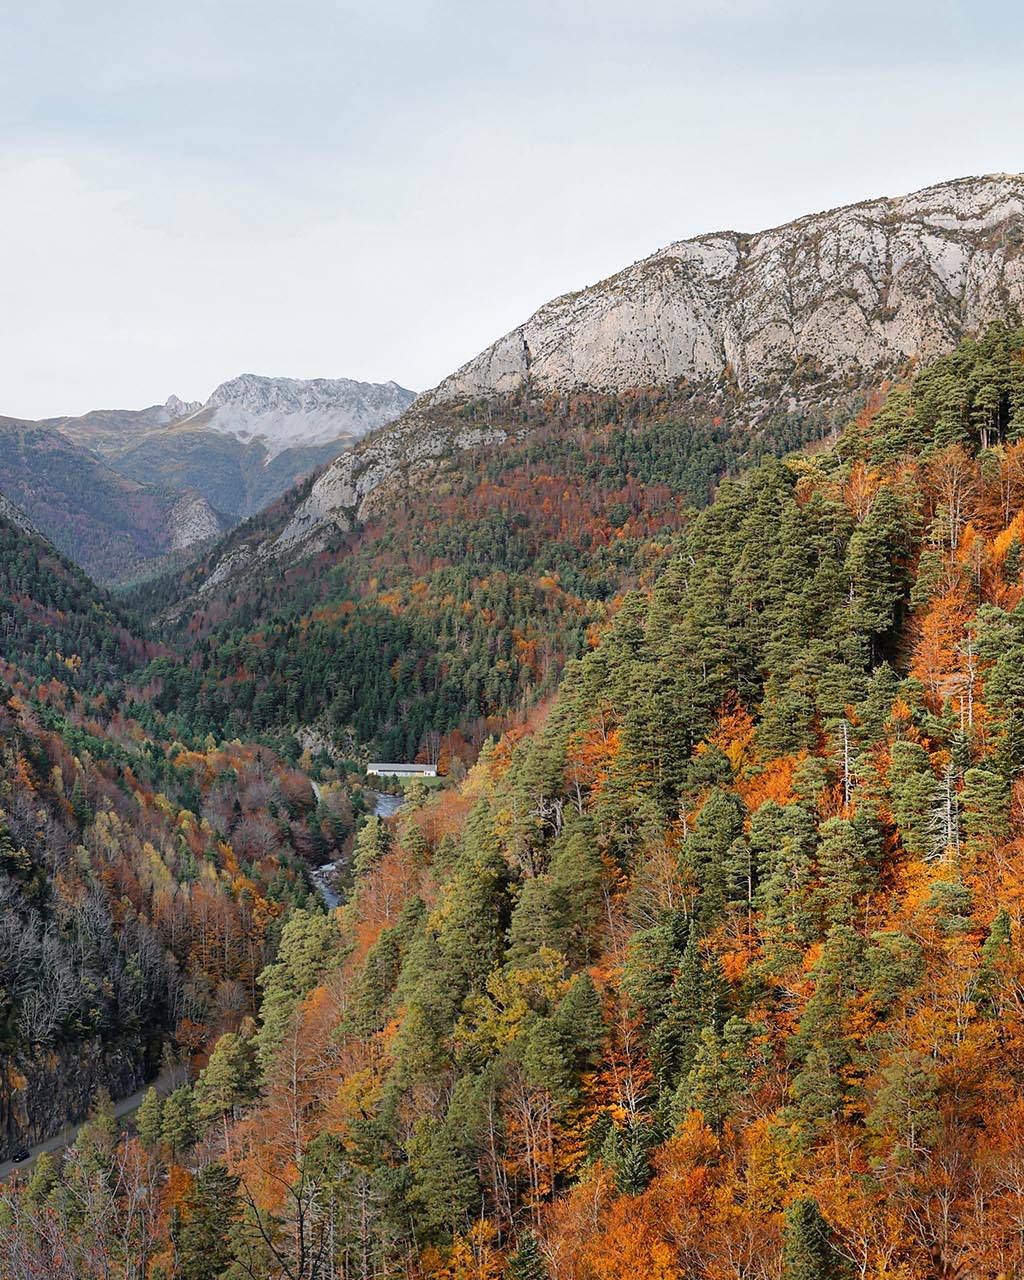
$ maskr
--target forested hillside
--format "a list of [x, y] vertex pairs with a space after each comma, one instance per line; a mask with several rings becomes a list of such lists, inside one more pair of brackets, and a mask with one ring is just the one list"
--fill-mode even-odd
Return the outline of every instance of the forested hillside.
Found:
[[157, 482], [154, 474], [135, 480], [116, 471], [92, 451], [65, 438], [56, 429], [34, 423], [0, 418], [0, 493], [21, 508], [62, 553], [100, 581], [112, 582], [136, 573], [176, 551], [185, 551], [215, 537], [228, 527], [215, 510], [196, 493], [177, 490]]
[[998, 326], [934, 364], [851, 425], [832, 449], [775, 460], [720, 486], [714, 503], [682, 528], [651, 588], [630, 592], [546, 705], [488, 746], [462, 786], [414, 802], [390, 828], [371, 821], [358, 839], [353, 892], [337, 914], [291, 908], [275, 961], [262, 972], [259, 1021], [236, 1023], [205, 1058], [195, 1086], [145, 1104], [136, 1136], [118, 1141], [100, 1116], [62, 1166], [39, 1165], [27, 1190], [7, 1193], [0, 1222], [0, 1275], [347, 1278], [393, 1276], [573, 1280], [1009, 1276], [1024, 1268], [1022, 893], [1024, 878], [1024, 331]]
[[309, 867], [339, 854], [352, 831], [351, 788], [331, 769], [316, 768], [324, 784], [318, 801], [307, 773], [263, 743], [213, 739], [178, 740], [140, 689], [128, 707], [125, 680], [156, 655], [133, 619], [44, 540], [0, 516], [0, 1160], [85, 1114], [101, 1086], [117, 1097], [134, 1091], [168, 1055], [187, 1058], [258, 1007], [257, 975], [274, 954], [283, 914], [311, 899]]
[[164, 709], [174, 708], [195, 731], [252, 724], [265, 731], [318, 721], [337, 738], [389, 759], [436, 753], [473, 759], [488, 733], [498, 731], [555, 688], [565, 660], [584, 651], [589, 627], [604, 621], [620, 592], [650, 578], [690, 508], [706, 504], [719, 477], [827, 434], [863, 399], [849, 394], [828, 408], [778, 415], [750, 427], [737, 426], [738, 404], [728, 391], [716, 400], [683, 386], [621, 395], [523, 396], [435, 411], [437, 417], [469, 428], [501, 426], [503, 444], [467, 452], [451, 451], [430, 472], [398, 487], [382, 511], [350, 534], [337, 533], [325, 549], [284, 566], [272, 558], [219, 586], [220, 569], [277, 536], [309, 486], [249, 522], [203, 561], [175, 576], [144, 585], [131, 599], [144, 617], [172, 613], [174, 621], [158, 632], [188, 658], [159, 663]]

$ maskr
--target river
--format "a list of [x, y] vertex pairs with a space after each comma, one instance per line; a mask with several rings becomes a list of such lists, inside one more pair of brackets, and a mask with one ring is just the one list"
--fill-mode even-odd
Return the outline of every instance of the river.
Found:
[[[332, 862], [313, 870], [311, 878], [329, 911], [339, 906], [342, 900], [341, 896], [337, 891], [336, 874], [343, 864]], [[386, 819], [397, 812], [405, 804], [404, 795], [378, 792], [370, 792], [374, 797], [374, 815]], [[319, 789], [315, 782], [314, 786], [319, 800]]]

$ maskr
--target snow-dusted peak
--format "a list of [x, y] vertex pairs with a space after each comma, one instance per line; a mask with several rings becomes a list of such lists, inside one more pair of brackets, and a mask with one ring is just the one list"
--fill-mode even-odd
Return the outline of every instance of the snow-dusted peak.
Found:
[[190, 419], [211, 429], [232, 435], [244, 441], [263, 439], [271, 456], [295, 446], [320, 444], [341, 438], [359, 436], [398, 417], [412, 402], [416, 395], [393, 381], [380, 384], [342, 378], [304, 380], [244, 374], [218, 385], [204, 406], [191, 413]]

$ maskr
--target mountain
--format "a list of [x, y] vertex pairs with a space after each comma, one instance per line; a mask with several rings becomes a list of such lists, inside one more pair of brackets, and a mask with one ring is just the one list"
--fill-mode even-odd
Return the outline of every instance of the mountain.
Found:
[[901, 198], [869, 200], [754, 234], [719, 232], [675, 243], [592, 287], [555, 299], [442, 382], [426, 399], [434, 404], [513, 392], [526, 385], [559, 392], [581, 388], [609, 391], [685, 380], [695, 382], [729, 377], [744, 392], [768, 402], [787, 392], [799, 396], [806, 380], [863, 380], [901, 367], [909, 359], [929, 359], [951, 348], [962, 334], [975, 332], [1024, 298], [1024, 176], [998, 175], [943, 183]]
[[229, 524], [199, 493], [176, 491], [157, 484], [130, 479], [111, 467], [90, 449], [72, 442], [58, 430], [35, 423], [0, 418], [0, 493], [18, 507], [55, 546], [97, 578], [108, 583], [135, 574], [172, 553], [186, 551], [223, 533]]
[[202, 408], [197, 409], [186, 421], [247, 441], [262, 439], [271, 458], [289, 448], [327, 444], [337, 440], [355, 438], [398, 417], [412, 402], [416, 395], [392, 381], [376, 384], [343, 379], [317, 379], [305, 381], [287, 378], [270, 378], [246, 374], [219, 385]]
[[501, 429], [461, 429], [453, 412], [463, 402], [590, 391], [611, 393], [684, 384], [694, 391], [732, 388], [731, 402], [721, 406], [734, 422], [757, 422], [783, 408], [792, 412], [845, 399], [852, 388], [872, 386], [915, 360], [932, 358], [1024, 301], [1024, 175], [1004, 175], [947, 182], [899, 199], [874, 200], [816, 215], [759, 234], [716, 233], [677, 243], [588, 289], [556, 299], [424, 395], [411, 413], [326, 471], [281, 538], [283, 550], [303, 544], [329, 523], [344, 527], [365, 515], [399, 468], [418, 469], [429, 458], [502, 440]]
[[[711, 236], [680, 244], [600, 285], [549, 305], [522, 329], [529, 356], [514, 375], [492, 375], [500, 343], [418, 401], [399, 420], [371, 434], [256, 521], [243, 525], [183, 574], [144, 598], [146, 610], [165, 616], [168, 636], [186, 625], [210, 639], [193, 677], [196, 703], [214, 699], [239, 643], [255, 633], [265, 649], [252, 692], [256, 713], [266, 725], [323, 714], [322, 688], [334, 690], [325, 718], [333, 732], [388, 754], [416, 754], [434, 735], [456, 732], [473, 745], [552, 687], [566, 657], [577, 653], [622, 592], [649, 576], [690, 507], [705, 505], [723, 475], [736, 474], [764, 457], [827, 439], [879, 398], [887, 380], [1024, 297], [1024, 178], [1001, 176], [948, 183], [899, 200], [870, 201], [753, 236]], [[280, 656], [298, 631], [306, 640], [305, 677]], [[1002, 350], [1011, 339], [992, 330], [985, 349]]]
[[[103, 1107], [66, 1157], [1, 1195], [0, 1252], [13, 1276], [128, 1274], [125, 1255], [170, 1275], [471, 1277], [553, 1280], [1015, 1276], [1024, 1266], [1024, 949], [1024, 326], [998, 321], [877, 396], [835, 436], [720, 481], [712, 500], [669, 529], [654, 481], [624, 491], [613, 534], [587, 507], [624, 442], [617, 418], [630, 420], [640, 443], [628, 460], [641, 476], [672, 458], [658, 425], [678, 423], [679, 402], [604, 394], [521, 412], [532, 443], [510, 471], [489, 455], [477, 480], [448, 466], [433, 529], [375, 544], [344, 535], [364, 574], [410, 552], [374, 600], [376, 639], [397, 640], [427, 590], [451, 596], [434, 668], [410, 648], [324, 669], [316, 631], [336, 611], [338, 645], [371, 617], [351, 598], [221, 636], [220, 667], [204, 666], [216, 631], [198, 627], [140, 669], [130, 665], [120, 699], [96, 695], [54, 720], [55, 676], [0, 704], [0, 770], [19, 825], [0, 845], [4, 1081], [25, 1078], [24, 1059], [60, 1085], [99, 1039], [113, 1071], [134, 1040], [173, 1041], [193, 1075], [167, 1098], [153, 1091], [121, 1138]], [[477, 664], [498, 688], [561, 614], [538, 612], [529, 582], [569, 611], [568, 575], [614, 570], [618, 541], [646, 546], [648, 574], [615, 601], [550, 690], [433, 795], [417, 784], [394, 821], [367, 820], [355, 839], [344, 906], [328, 913], [305, 897], [286, 850], [332, 828], [305, 773], [283, 765], [283, 744], [207, 740], [196, 724], [208, 712], [229, 730], [361, 694], [361, 687], [430, 693], [462, 655], [462, 693], [476, 697]], [[14, 556], [13, 598], [47, 590], [32, 553]], [[469, 588], [451, 571], [464, 553], [506, 564]], [[567, 582], [556, 583], [542, 555], [561, 526]], [[306, 586], [335, 583], [345, 562], [314, 556]], [[257, 533], [273, 538], [288, 513], [262, 512]], [[700, 475], [692, 436], [676, 482]], [[641, 527], [648, 499], [660, 522]], [[139, 740], [143, 719], [164, 733]], [[32, 642], [23, 661], [47, 660]]]
[[100, 453], [108, 464], [133, 480], [201, 494], [217, 510], [235, 520], [262, 508], [295, 483], [347, 449], [359, 436], [394, 419], [413, 402], [414, 394], [392, 382], [376, 384], [344, 379], [295, 380], [246, 374], [221, 384], [204, 404], [183, 402], [173, 395], [165, 404], [137, 411], [95, 411], [82, 417], [47, 420], [46, 425]]

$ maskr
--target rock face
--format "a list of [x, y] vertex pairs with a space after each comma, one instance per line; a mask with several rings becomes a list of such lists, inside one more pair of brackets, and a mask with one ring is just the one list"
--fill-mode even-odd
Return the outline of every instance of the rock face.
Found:
[[932, 358], [1024, 298], [1024, 175], [1000, 175], [947, 182], [899, 199], [878, 199], [819, 214], [758, 234], [714, 233], [671, 245], [594, 286], [556, 299], [443, 381], [424, 401], [436, 403], [514, 392], [528, 380], [538, 388], [614, 390], [733, 376], [743, 392], [766, 391], [791, 379], [795, 369], [809, 367], [828, 379], [858, 379], [902, 365], [910, 357]]
[[170, 550], [175, 551], [185, 550], [214, 538], [225, 531], [225, 523], [204, 497], [196, 493], [187, 493], [175, 502], [168, 512], [167, 520], [170, 537]]
[[298, 508], [271, 548], [273, 554], [288, 553], [306, 543], [311, 550], [331, 529], [348, 530], [355, 520], [368, 518], [376, 510], [389, 483], [401, 467], [406, 484], [413, 480], [418, 469], [426, 470], [435, 461], [454, 451], [501, 443], [506, 433], [498, 428], [461, 427], [455, 428], [427, 422], [414, 413], [367, 442], [368, 447], [338, 457], [316, 480], [308, 497]]
[[0, 494], [0, 516], [8, 521], [24, 532], [41, 536], [32, 522], [19, 507]]
[[297, 380], [245, 374], [219, 385], [205, 404], [186, 418], [179, 425], [201, 427], [234, 436], [245, 442], [262, 439], [270, 457], [293, 447], [323, 444], [330, 441], [359, 436], [398, 417], [414, 400], [414, 393], [391, 381], [379, 384], [342, 379]]

